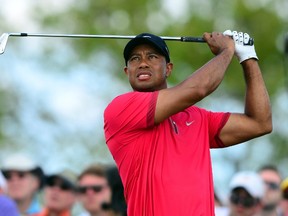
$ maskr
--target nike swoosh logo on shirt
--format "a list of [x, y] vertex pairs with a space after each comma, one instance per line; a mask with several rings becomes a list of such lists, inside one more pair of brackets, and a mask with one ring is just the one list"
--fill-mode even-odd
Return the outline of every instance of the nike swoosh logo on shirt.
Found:
[[189, 126], [194, 123], [194, 121], [188, 122], [186, 120], [186, 126]]

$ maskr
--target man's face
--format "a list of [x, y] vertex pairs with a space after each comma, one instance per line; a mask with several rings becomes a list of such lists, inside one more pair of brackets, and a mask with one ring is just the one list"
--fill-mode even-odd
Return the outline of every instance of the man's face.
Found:
[[76, 198], [76, 194], [72, 187], [64, 181], [63, 180], [56, 177], [54, 178], [49, 180], [49, 185], [48, 183], [46, 187], [45, 185], [44, 198], [44, 204], [49, 210], [54, 212], [57, 213], [66, 210], [71, 210], [72, 207], [75, 202]]
[[7, 191], [9, 196], [16, 201], [23, 201], [29, 199], [31, 199], [33, 196], [37, 191], [40, 183], [39, 184], [39, 179], [30, 172], [16, 171], [11, 170], [9, 171], [5, 171], [4, 175], [7, 181]]
[[135, 91], [147, 92], [154, 91], [162, 89], [167, 88], [167, 84], [166, 79], [170, 74], [173, 67], [173, 63], [166, 63], [165, 57], [158, 52], [154, 47], [148, 44], [142, 44], [135, 47], [131, 53], [130, 57], [124, 70], [129, 79], [130, 84]]
[[281, 199], [281, 188], [280, 190], [281, 177], [278, 173], [272, 170], [264, 170], [259, 173], [262, 178], [264, 182], [266, 187], [265, 191], [265, 195], [263, 199], [263, 202], [264, 206], [268, 207], [273, 207], [277, 206]]
[[233, 190], [230, 197], [230, 215], [233, 216], [252, 216], [260, 212], [261, 208], [261, 202], [257, 199], [253, 198], [245, 189], [241, 188], [237, 188]]
[[103, 177], [90, 174], [86, 174], [88, 175], [84, 175], [79, 181], [78, 184], [78, 188], [79, 200], [87, 211], [91, 213], [98, 213], [102, 211], [102, 205], [105, 204], [111, 204], [112, 194], [110, 187], [109, 187], [107, 179]]

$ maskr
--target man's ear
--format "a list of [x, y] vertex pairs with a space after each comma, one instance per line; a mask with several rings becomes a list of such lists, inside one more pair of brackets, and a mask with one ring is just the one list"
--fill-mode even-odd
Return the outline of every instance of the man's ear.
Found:
[[170, 62], [166, 64], [166, 75], [164, 76], [169, 77], [171, 75], [173, 68], [173, 63]]
[[125, 74], [128, 75], [128, 67], [126, 66], [125, 65], [124, 70]]

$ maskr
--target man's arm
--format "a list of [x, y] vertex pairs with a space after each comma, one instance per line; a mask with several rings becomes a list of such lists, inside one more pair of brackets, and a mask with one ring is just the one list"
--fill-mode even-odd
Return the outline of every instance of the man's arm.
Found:
[[246, 84], [246, 88], [245, 109], [243, 114], [239, 114], [233, 113], [230, 117], [226, 124], [223, 128], [220, 134], [220, 138], [225, 146], [229, 146], [234, 145], [271, 132], [272, 130], [272, 119], [270, 101], [261, 72], [258, 63], [256, 59], [249, 59], [241, 63], [244, 72], [244, 76]]
[[250, 36], [246, 33], [227, 30], [224, 34], [232, 36], [235, 43], [235, 54], [242, 66], [246, 85], [246, 90], [245, 109], [243, 114], [232, 114], [230, 118], [220, 133], [220, 138], [224, 144], [224, 145], [229, 146], [252, 139], [271, 132], [272, 130], [272, 118], [269, 97], [257, 60], [258, 60], [255, 50], [254, 45], [247, 46]]
[[234, 54], [235, 48], [234, 41], [230, 37], [226, 36], [221, 33], [214, 32], [211, 34], [206, 32], [203, 36], [211, 50], [216, 56], [211, 60], [195, 72], [182, 82], [176, 86], [171, 88], [164, 89], [159, 91], [156, 107], [155, 116], [155, 125], [161, 122], [170, 116], [181, 111], [190, 106], [196, 103], [204, 98], [213, 92], [219, 85], [223, 79], [226, 71], [229, 65]]

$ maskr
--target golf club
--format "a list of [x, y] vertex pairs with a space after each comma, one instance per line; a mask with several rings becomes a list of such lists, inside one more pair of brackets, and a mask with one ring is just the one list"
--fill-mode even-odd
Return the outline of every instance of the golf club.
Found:
[[[77, 38], [98, 38], [117, 39], [131, 39], [137, 36], [133, 35], [135, 36], [127, 35], [99, 35], [79, 34], [53, 34], [33, 33], [3, 33], [0, 38], [0, 54], [3, 54], [5, 50], [8, 40], [9, 37], [56, 37]], [[181, 36], [177, 37], [165, 36], [159, 36], [164, 40], [178, 41], [185, 42], [196, 42], [205, 43], [205, 40], [201, 37]], [[246, 45], [253, 45], [253, 42], [254, 43], [252, 38], [250, 38], [249, 41], [250, 42]]]
[[[3, 54], [5, 50], [8, 40], [9, 37], [57, 37], [76, 38], [98, 38], [117, 39], [131, 39], [135, 37], [136, 36], [124, 35], [99, 35], [79, 34], [48, 34], [36, 33], [38, 34], [32, 33], [3, 33], [0, 38], [0, 54]], [[166, 40], [170, 40], [186, 42], [205, 42], [203, 38], [199, 37], [177, 37], [159, 36], [163, 39]]]

